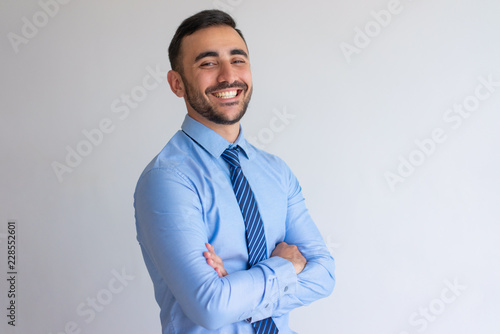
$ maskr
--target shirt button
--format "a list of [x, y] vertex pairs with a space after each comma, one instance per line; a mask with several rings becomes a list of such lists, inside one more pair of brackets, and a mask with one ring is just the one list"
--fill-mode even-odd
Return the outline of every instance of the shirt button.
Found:
[[268, 308], [269, 306], [269, 304], [267, 304], [266, 303], [265, 308]]
[[288, 291], [288, 287], [287, 285], [284, 289], [284, 292], [287, 292]]

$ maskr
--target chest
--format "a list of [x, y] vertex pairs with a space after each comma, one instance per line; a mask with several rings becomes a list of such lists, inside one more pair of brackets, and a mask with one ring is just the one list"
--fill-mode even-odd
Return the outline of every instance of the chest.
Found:
[[[245, 223], [232, 186], [228, 170], [223, 168], [212, 168], [204, 177], [203, 187], [200, 188], [199, 193], [202, 204], [204, 221], [206, 226], [209, 241], [214, 247], [223, 260], [227, 270], [240, 270], [245, 269], [248, 261], [247, 243], [245, 235]], [[268, 256], [269, 257], [276, 244], [284, 240], [286, 228], [286, 219], [288, 194], [285, 183], [279, 174], [270, 170], [253, 168], [243, 172], [252, 190], [264, 225]]]

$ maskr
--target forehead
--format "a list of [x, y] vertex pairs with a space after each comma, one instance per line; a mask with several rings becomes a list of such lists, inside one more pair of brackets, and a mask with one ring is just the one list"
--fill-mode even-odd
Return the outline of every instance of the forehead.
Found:
[[221, 56], [230, 54], [230, 50], [239, 49], [244, 50], [248, 55], [248, 51], [244, 41], [236, 31], [236, 30], [228, 26], [216, 26], [199, 30], [183, 39], [182, 44], [182, 52], [184, 61], [193, 62], [198, 54], [208, 51], [215, 51]]

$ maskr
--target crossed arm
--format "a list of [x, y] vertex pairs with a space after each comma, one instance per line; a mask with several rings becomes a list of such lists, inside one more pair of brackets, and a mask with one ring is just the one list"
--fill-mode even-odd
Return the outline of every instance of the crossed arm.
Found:
[[[156, 287], [172, 294], [188, 318], [206, 328], [216, 329], [228, 324], [252, 318], [254, 322], [271, 316], [279, 317], [300, 306], [306, 305], [331, 293], [335, 282], [334, 275], [334, 262], [325, 246], [320, 234], [308, 213], [297, 182], [293, 177], [291, 181], [290, 189], [283, 242], [278, 244], [269, 258], [249, 269], [227, 273], [222, 262], [211, 245], [204, 245], [208, 240], [201, 205], [197, 194], [185, 180], [169, 169], [153, 169], [142, 178], [138, 185], [135, 199], [138, 236], [145, 260]], [[161, 302], [168, 307], [169, 298], [162, 298]]]
[[[282, 258], [291, 262], [294, 266], [297, 275], [301, 273], [305, 266], [307, 262], [305, 258], [295, 245], [290, 245], [285, 242], [280, 242], [272, 252], [271, 257], [278, 256]], [[215, 252], [214, 247], [210, 244], [206, 242], [206, 246], [208, 250], [203, 253], [204, 257], [206, 258], [207, 264], [211, 266], [217, 273], [219, 277], [223, 277], [228, 274], [223, 265], [223, 261]]]

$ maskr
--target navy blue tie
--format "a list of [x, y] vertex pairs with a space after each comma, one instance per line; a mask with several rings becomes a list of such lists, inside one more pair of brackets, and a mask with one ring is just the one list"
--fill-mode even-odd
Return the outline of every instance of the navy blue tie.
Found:
[[[254, 195], [246, 178], [245, 177], [241, 168], [238, 155], [239, 151], [238, 147], [231, 149], [227, 149], [223, 152], [222, 157], [230, 166], [231, 181], [236, 198], [240, 207], [245, 225], [245, 231], [247, 243], [249, 268], [267, 258], [267, 250], [264, 227]], [[275, 334], [279, 332], [272, 318], [267, 318], [252, 324], [256, 334]]]

